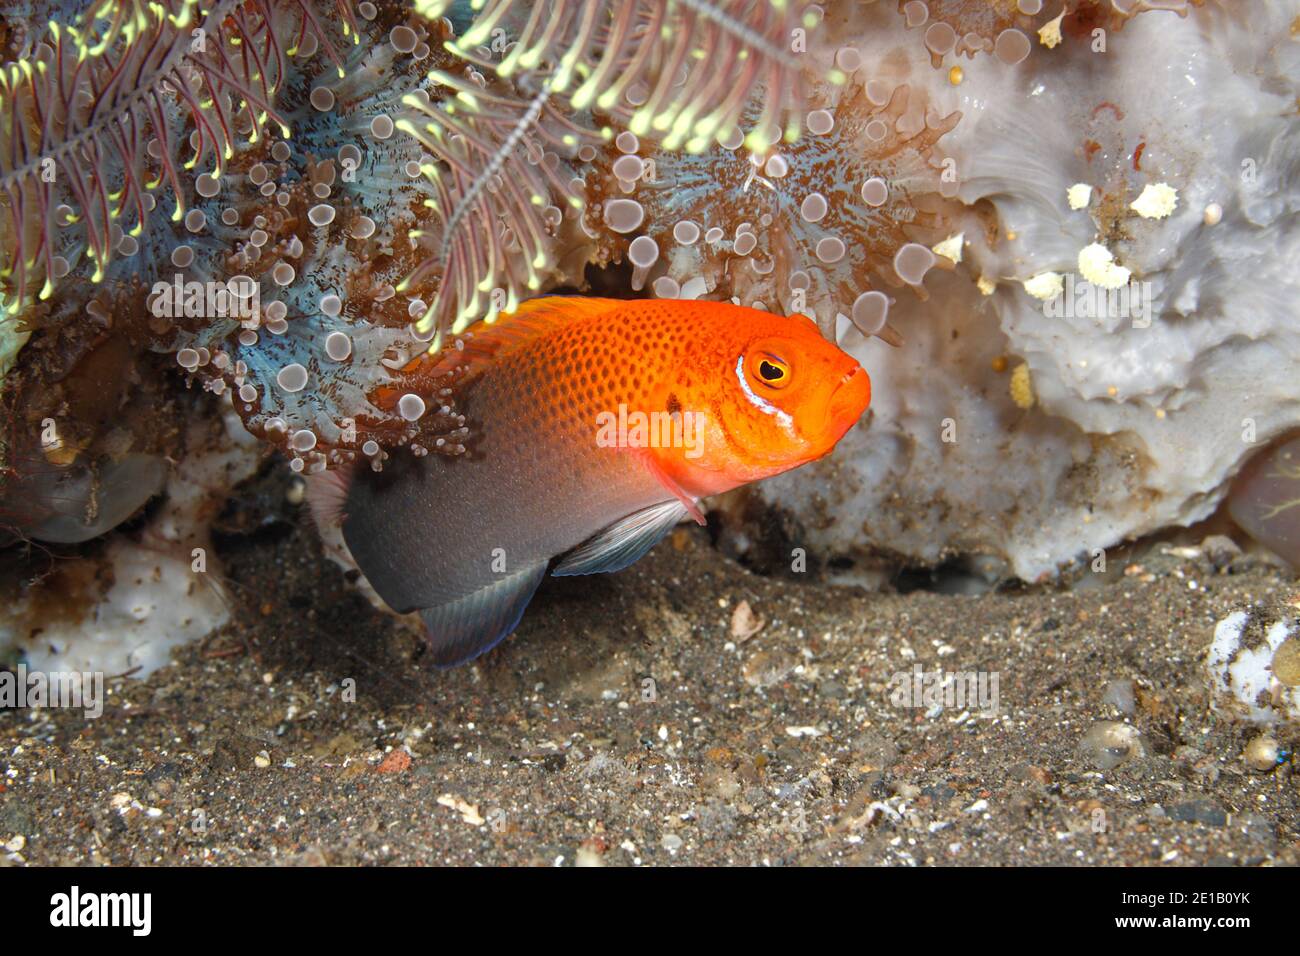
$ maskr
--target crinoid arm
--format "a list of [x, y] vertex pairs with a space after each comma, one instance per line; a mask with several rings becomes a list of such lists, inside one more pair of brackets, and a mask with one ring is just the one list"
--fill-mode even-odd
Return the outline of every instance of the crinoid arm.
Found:
[[[8, 220], [0, 266], [0, 298], [15, 312], [33, 298], [47, 299], [59, 279], [88, 261], [91, 281], [100, 282], [112, 257], [138, 248], [151, 216], [158, 208], [179, 223], [191, 191], [212, 195], [240, 141], [257, 142], [272, 128], [288, 136], [288, 122], [276, 109], [277, 94], [288, 78], [286, 58], [305, 45], [331, 50], [320, 13], [305, 0], [174, 0], [144, 4], [136, 0], [101, 0], [71, 23], [50, 22], [40, 42], [24, 56], [0, 68], [0, 201]], [[344, 24], [353, 22], [345, 7]]]
[[[436, 276], [440, 288], [424, 319], [424, 330], [455, 331], [482, 317], [493, 318], [539, 288], [554, 263], [552, 237], [563, 219], [582, 214], [581, 188], [574, 186], [574, 171], [564, 165], [581, 146], [613, 138], [611, 129], [621, 129], [675, 151], [702, 153], [747, 125], [746, 141], [757, 152], [799, 136], [805, 71], [814, 70], [813, 58], [805, 57], [810, 20], [790, 4], [741, 0], [634, 0], [626, 3], [565, 1], [543, 5], [501, 0], [477, 0], [471, 21], [445, 47], [467, 64], [464, 73], [434, 72], [430, 78], [451, 92], [446, 98], [408, 97], [412, 114], [398, 127], [418, 139], [433, 157], [426, 170], [437, 194], [429, 203], [442, 224], [429, 258], [411, 275], [405, 289]], [[419, 0], [417, 10], [429, 20], [458, 14], [446, 0]], [[829, 82], [843, 82], [843, 74], [832, 68]]]

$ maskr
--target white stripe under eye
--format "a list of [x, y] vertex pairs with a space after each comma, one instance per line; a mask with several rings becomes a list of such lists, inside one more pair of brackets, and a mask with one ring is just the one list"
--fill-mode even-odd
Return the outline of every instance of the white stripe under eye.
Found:
[[738, 360], [736, 367], [736, 376], [745, 395], [750, 402], [765, 414], [774, 415], [782, 427], [793, 434], [793, 417], [754, 392], [747, 380], [744, 371], [744, 356], [742, 355]]

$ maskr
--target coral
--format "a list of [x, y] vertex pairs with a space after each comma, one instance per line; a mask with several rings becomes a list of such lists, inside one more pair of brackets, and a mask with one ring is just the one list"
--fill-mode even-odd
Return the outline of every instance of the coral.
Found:
[[362, 18], [367, 42], [354, 48], [338, 74], [318, 56], [301, 68], [282, 93], [283, 109], [294, 135], [241, 156], [239, 167], [206, 202], [187, 241], [173, 249], [172, 262], [183, 281], [230, 282], [248, 276], [257, 301], [214, 321], [210, 315], [175, 317], [171, 325], [156, 299], [145, 303], [155, 331], [180, 364], [218, 393], [228, 389], [249, 430], [283, 447], [297, 469], [324, 467], [327, 456], [354, 455], [368, 441], [409, 436], [404, 424], [368, 402], [368, 393], [386, 379], [390, 364], [399, 365], [417, 345], [407, 329], [413, 314], [410, 303], [395, 290], [416, 261], [409, 238], [419, 220], [411, 210], [429, 194], [419, 169], [420, 151], [392, 131], [404, 90], [421, 88], [424, 61], [432, 57], [424, 30]]
[[1295, 607], [1276, 607], [1259, 606], [1236, 611], [1217, 623], [1213, 639], [1204, 660], [1215, 707], [1231, 718], [1267, 726], [1300, 722], [1300, 675], [1295, 666], [1300, 646], [1300, 618]]
[[231, 596], [209, 541], [208, 530], [230, 487], [253, 474], [263, 451], [230, 411], [221, 421], [196, 421], [188, 428], [175, 449], [182, 459], [167, 479], [165, 503], [150, 518], [138, 536], [115, 536], [99, 551], [59, 561], [49, 574], [33, 580], [8, 579], [0, 609], [0, 647], [16, 650], [31, 669], [92, 671], [143, 676], [170, 662], [171, 648], [202, 638], [229, 621]]
[[[1033, 581], [1127, 539], [1202, 520], [1216, 511], [1246, 457], [1300, 421], [1300, 382], [1288, 371], [1300, 345], [1295, 317], [1297, 220], [1296, 61], [1288, 4], [1270, 3], [1234, 10], [1207, 5], [1182, 18], [1158, 13], [1133, 18], [1101, 54], [1070, 38], [1013, 69], [976, 57], [960, 84], [931, 84], [939, 109], [960, 109], [963, 119], [941, 142], [957, 168], [967, 216], [952, 225], [967, 238], [961, 271], [980, 286], [945, 284], [922, 312], [896, 305], [890, 317], [907, 339], [900, 356], [853, 338], [845, 343], [877, 381], [872, 430], [852, 436], [831, 468], [789, 476], [760, 490], [804, 523], [803, 546], [867, 558], [881, 553], [925, 563], [957, 555], [991, 555], [1011, 574]], [[1021, 416], [1006, 416], [1007, 382], [989, 359], [1027, 365], [1036, 405]], [[1101, 290], [1082, 280], [1079, 254], [1096, 243], [1132, 281]], [[1178, 205], [1165, 218], [1146, 218], [1131, 206], [1151, 184], [1176, 189]], [[1070, 188], [1090, 185], [1088, 205], [1071, 209]], [[940, 444], [944, 418], [954, 421], [957, 441]]]
[[[924, 299], [923, 274], [935, 258], [925, 247], [946, 237], [941, 156], [934, 146], [960, 120], [960, 114], [928, 115], [924, 98], [908, 86], [869, 82], [855, 71], [845, 87], [820, 83], [810, 98], [804, 135], [794, 143], [757, 151], [748, 149], [739, 133], [696, 155], [675, 154], [640, 143], [631, 132], [621, 133], [603, 158], [601, 179], [588, 185], [593, 201], [587, 223], [608, 258], [627, 256], [634, 267], [632, 287], [639, 290], [652, 275], [654, 293], [662, 297], [722, 297], [787, 313], [804, 312], [833, 332], [836, 314], [849, 315], [866, 327], [884, 317], [878, 289], [908, 286]], [[909, 266], [908, 245], [918, 248], [922, 263]]]
[[[545, 271], [557, 265], [551, 238], [564, 220], [585, 209], [583, 191], [572, 160], [594, 158], [593, 143], [614, 138], [610, 126], [587, 127], [598, 117], [624, 127], [625, 135], [656, 140], [668, 151], [703, 152], [717, 139], [739, 137], [758, 153], [780, 140], [796, 140], [807, 45], [803, 38], [815, 19], [784, 3], [750, 3], [745, 0], [633, 0], [629, 2], [564, 2], [529, 7], [507, 0], [488, 3], [450, 48], [472, 66], [468, 79], [438, 71], [431, 79], [455, 92], [454, 103], [432, 105], [427, 97], [407, 100], [418, 115], [399, 124], [442, 163], [426, 167], [439, 193], [433, 205], [443, 222], [438, 251], [413, 274], [411, 282], [432, 270], [443, 274], [438, 299], [431, 304], [420, 328], [459, 332], [471, 322], [513, 309], [520, 294], [540, 291]], [[440, 17], [451, 6], [444, 0], [420, 0], [416, 7], [428, 18]], [[830, 82], [844, 80], [834, 67], [824, 72]], [[484, 75], [492, 72], [503, 82], [489, 85]]]
[[972, 57], [980, 53], [996, 53], [1003, 62], [1013, 65], [1024, 59], [1031, 47], [1030, 38], [1036, 29], [1035, 18], [1045, 19], [1042, 0], [1002, 0], [998, 2], [972, 2], [962, 0], [900, 0], [898, 7], [909, 30], [921, 31], [922, 41], [934, 66], [939, 67], [947, 55]]
[[1036, 42], [1051, 48], [1059, 42], [1062, 35], [1091, 39], [1093, 30], [1120, 30], [1128, 20], [1143, 12], [1164, 11], [1185, 15], [1204, 0], [1076, 0], [1058, 5], [1050, 0], [898, 0], [898, 9], [909, 31], [918, 30], [933, 66], [939, 67], [949, 55], [972, 58], [979, 54], [992, 54], [1005, 64], [1014, 66], [1029, 56]]
[[[227, 144], [221, 175], [193, 174], [178, 184], [176, 214], [142, 234], [131, 255], [112, 260], [98, 282], [74, 272], [61, 281], [48, 306], [25, 311], [24, 324], [52, 331], [84, 324], [84, 312], [116, 318], [136, 340], [174, 355], [176, 363], [217, 395], [229, 390], [249, 431], [280, 445], [299, 467], [323, 468], [327, 455], [354, 455], [375, 437], [391, 443], [408, 440], [415, 431], [391, 411], [373, 407], [367, 397], [407, 355], [421, 347], [406, 328], [422, 308], [395, 291], [418, 260], [410, 241], [418, 220], [411, 210], [431, 194], [421, 170], [419, 146], [394, 135], [389, 113], [399, 113], [403, 91], [421, 88], [432, 38], [416, 17], [414, 28], [362, 19], [368, 40], [389, 37], [372, 44], [341, 45], [356, 29], [349, 19], [325, 28], [317, 48], [345, 50], [339, 61], [298, 41], [295, 69], [275, 88], [284, 137], [261, 136]], [[279, 40], [282, 44], [300, 32], [296, 27]]]

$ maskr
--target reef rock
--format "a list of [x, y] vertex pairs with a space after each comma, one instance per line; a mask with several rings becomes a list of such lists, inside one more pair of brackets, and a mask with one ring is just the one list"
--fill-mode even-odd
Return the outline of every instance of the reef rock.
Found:
[[[959, 555], [992, 555], [1019, 577], [1032, 580], [1129, 538], [1204, 519], [1218, 507], [1244, 460], [1300, 422], [1300, 378], [1293, 373], [1300, 348], [1300, 280], [1293, 265], [1300, 256], [1300, 133], [1295, 104], [1300, 46], [1293, 29], [1294, 3], [1262, 3], [1142, 14], [1118, 30], [1067, 35], [1052, 49], [1040, 42], [1018, 66], [981, 55], [951, 70], [952, 55], [934, 71], [918, 49], [906, 67], [886, 51], [903, 26], [868, 32], [861, 59], [926, 86], [937, 116], [960, 111], [963, 119], [940, 143], [955, 165], [963, 211], [952, 224], [959, 275], [927, 278], [928, 303], [903, 291], [890, 306], [889, 319], [906, 341], [898, 351], [858, 334], [841, 315], [845, 346], [862, 360], [875, 384], [872, 416], [829, 461], [762, 486], [762, 495], [800, 520], [808, 546], [855, 557], [885, 554], [924, 564]], [[867, 65], [857, 83], [875, 78]]]

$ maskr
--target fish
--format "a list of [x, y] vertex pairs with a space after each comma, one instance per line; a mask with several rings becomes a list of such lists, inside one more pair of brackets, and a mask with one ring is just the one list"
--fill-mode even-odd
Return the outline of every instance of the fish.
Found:
[[400, 614], [419, 612], [436, 665], [449, 668], [484, 654], [515, 630], [543, 577], [615, 572], [635, 563], [687, 515], [703, 525], [701, 500], [822, 458], [859, 421], [871, 400], [871, 379], [855, 359], [824, 338], [813, 320], [719, 302], [548, 296], [525, 301], [513, 313], [470, 327], [455, 345], [421, 361], [456, 367], [455, 400], [469, 435], [462, 455], [417, 454], [398, 447], [376, 471], [368, 462], [314, 476], [308, 493], [318, 521], [337, 523], [353, 560], [385, 604]]

